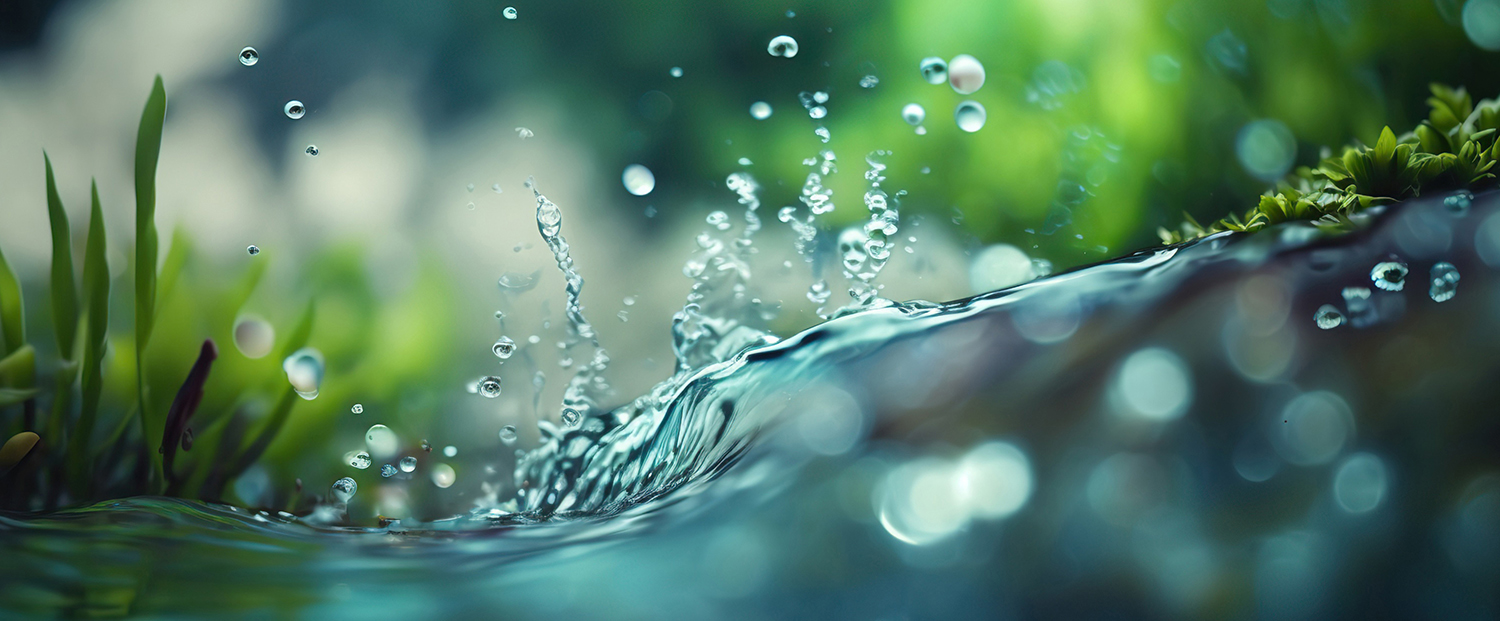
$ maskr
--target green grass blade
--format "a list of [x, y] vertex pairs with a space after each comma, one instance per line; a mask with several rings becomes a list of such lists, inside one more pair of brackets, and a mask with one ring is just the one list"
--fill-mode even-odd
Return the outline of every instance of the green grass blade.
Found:
[[[154, 221], [156, 193], [155, 180], [167, 102], [162, 79], [158, 74], [143, 111], [138, 131], [135, 153], [136, 224], [135, 273], [135, 352], [137, 376], [137, 392], [142, 438], [151, 438], [151, 414], [147, 405], [147, 383], [143, 361], [154, 323], [157, 277], [158, 236]], [[161, 455], [143, 450], [143, 458], [151, 461], [158, 481], [163, 479]]]
[[92, 188], [91, 214], [85, 253], [83, 274], [85, 313], [85, 321], [82, 363], [82, 402], [79, 420], [69, 439], [68, 478], [74, 488], [75, 495], [81, 497], [87, 493], [87, 487], [92, 471], [90, 463], [93, 454], [89, 445], [97, 417], [102, 387], [102, 373], [108, 323], [110, 281], [106, 255], [106, 231], [96, 184]]
[[72, 257], [71, 232], [69, 221], [56, 187], [55, 179], [50, 159], [44, 151], [47, 204], [52, 239], [51, 298], [54, 328], [60, 357], [66, 360], [73, 360], [78, 320], [78, 297]]
[[138, 131], [135, 153], [136, 224], [135, 273], [135, 326], [137, 351], [143, 350], [149, 342], [154, 318], [157, 273], [158, 237], [154, 221], [156, 197], [155, 180], [166, 107], [166, 96], [162, 80], [158, 74], [143, 112]]
[[21, 348], [25, 342], [23, 299], [19, 281], [6, 260], [3, 252], [0, 252], [0, 356], [7, 356]]
[[192, 245], [182, 227], [178, 227], [173, 230], [167, 254], [163, 261], [158, 280], [156, 295], [158, 302], [164, 302], [170, 298], [179, 280], [188, 257], [192, 250]]

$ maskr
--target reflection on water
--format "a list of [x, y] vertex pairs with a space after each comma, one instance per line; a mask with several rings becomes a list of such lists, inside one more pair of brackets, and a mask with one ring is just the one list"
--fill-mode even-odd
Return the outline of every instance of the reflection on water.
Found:
[[[1500, 485], [1493, 450], [1495, 397], [1484, 384], [1500, 366], [1488, 321], [1500, 312], [1500, 292], [1482, 261], [1498, 197], [1492, 194], [1455, 213], [1436, 198], [1392, 209], [1370, 231], [1332, 240], [1299, 226], [1243, 238], [1221, 234], [1184, 247], [1154, 250], [950, 304], [897, 304], [841, 317], [780, 342], [759, 345], [676, 378], [622, 409], [588, 413], [589, 423], [556, 432], [518, 466], [525, 487], [516, 511], [494, 506], [436, 522], [401, 520], [370, 528], [329, 526], [287, 514], [143, 497], [0, 523], [0, 596], [13, 611], [105, 615], [132, 612], [446, 615], [478, 610], [499, 615], [612, 617], [654, 614], [747, 618], [824, 615], [876, 617], [897, 608], [918, 616], [1222, 616], [1249, 609], [1266, 618], [1361, 618], [1383, 610], [1496, 612], [1495, 567], [1500, 566]], [[1464, 272], [1464, 290], [1439, 305], [1421, 287], [1347, 294], [1392, 255], [1419, 274], [1442, 262]], [[1402, 248], [1403, 229], [1437, 226], [1454, 241], [1440, 255]], [[1355, 318], [1357, 302], [1378, 310], [1364, 323], [1322, 326], [1313, 312], [1329, 304]], [[1253, 347], [1273, 338], [1290, 357], [1269, 359]], [[453, 468], [438, 464], [418, 473], [451, 484]], [[1413, 589], [1381, 589], [1383, 576], [1398, 576]]]

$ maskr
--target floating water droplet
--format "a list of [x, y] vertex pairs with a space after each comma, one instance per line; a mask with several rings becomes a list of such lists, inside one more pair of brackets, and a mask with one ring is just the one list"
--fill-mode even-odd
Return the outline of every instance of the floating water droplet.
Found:
[[625, 168], [622, 174], [622, 183], [629, 193], [638, 196], [643, 196], [650, 193], [654, 189], [655, 181], [653, 173], [643, 165], [631, 164]]
[[443, 450], [443, 454], [447, 457], [454, 457], [457, 455], [458, 451], [457, 447], [453, 445], [447, 445]]
[[247, 66], [253, 66], [258, 62], [259, 58], [258, 51], [253, 48], [247, 46], [242, 49], [239, 54], [239, 60], [242, 65]]
[[399, 440], [394, 432], [382, 424], [374, 424], [367, 430], [365, 440], [367, 448], [372, 455], [379, 457], [385, 457], [395, 453], [399, 444]]
[[528, 128], [522, 127], [518, 127], [513, 131], [516, 131], [518, 135], [521, 139], [525, 139], [530, 138], [534, 136], [534, 132]]
[[633, 296], [628, 296], [623, 299], [623, 304], [627, 306], [633, 306], [636, 302], [636, 298]]
[[433, 484], [440, 488], [449, 488], [456, 480], [456, 472], [449, 464], [440, 463], [432, 468], [431, 477]]
[[299, 396], [307, 400], [312, 400], [316, 398], [324, 373], [324, 362], [321, 353], [312, 348], [302, 348], [287, 357], [283, 363], [283, 368], [290, 383]]
[[1315, 323], [1320, 329], [1327, 330], [1341, 326], [1345, 321], [1345, 317], [1335, 306], [1328, 304], [1324, 304], [1317, 309], [1314, 317]]
[[979, 103], [972, 101], [964, 101], [959, 104], [955, 111], [955, 121], [961, 130], [971, 133], [979, 131], [985, 125], [987, 114], [985, 108]]
[[925, 117], [925, 109], [920, 105], [916, 103], [909, 103], [902, 108], [901, 115], [904, 121], [911, 125], [915, 126], [921, 124]]
[[512, 425], [507, 425], [501, 428], [498, 435], [503, 444], [508, 445], [514, 444], [517, 440], [518, 436], [516, 428]]
[[343, 477], [334, 482], [330, 488], [334, 496], [338, 501], [347, 503], [354, 495], [357, 490], [357, 484], [351, 477]]
[[361, 403], [356, 403], [351, 406], [351, 412], [356, 415], [362, 414], [364, 411], [364, 407]]
[[1461, 190], [1444, 199], [1444, 204], [1450, 211], [1461, 214], [1466, 213], [1471, 206], [1473, 197], [1472, 193], [1466, 190]]
[[714, 227], [719, 230], [726, 230], [730, 228], [729, 217], [724, 211], [713, 211], [706, 218], [706, 223]]
[[394, 476], [397, 472], [397, 468], [391, 464], [383, 464], [380, 469], [381, 476], [387, 478]]
[[879, 82], [879, 78], [871, 73], [862, 77], [859, 81], [859, 85], [863, 88], [869, 89], [875, 87]]
[[492, 190], [496, 193], [498, 194], [503, 193], [500, 184], [496, 183], [492, 185]]
[[828, 300], [832, 293], [831, 289], [825, 280], [820, 279], [809, 286], [806, 296], [812, 302], [820, 305], [824, 303]]
[[413, 456], [406, 456], [401, 459], [399, 463], [400, 469], [404, 472], [413, 472], [417, 466], [417, 459]]
[[1430, 297], [1436, 302], [1442, 302], [1452, 299], [1455, 295], [1460, 276], [1459, 272], [1453, 264], [1446, 262], [1439, 262], [1432, 267], [1430, 275]]
[[1387, 261], [1376, 264], [1370, 273], [1371, 280], [1378, 289], [1394, 292], [1403, 290], [1405, 277], [1408, 273], [1408, 268], [1404, 263], [1397, 261]]
[[487, 398], [497, 398], [501, 393], [501, 381], [499, 377], [495, 376], [486, 376], [480, 380], [478, 387], [479, 393]]
[[974, 56], [963, 54], [955, 57], [948, 63], [948, 80], [952, 88], [960, 94], [970, 94], [980, 89], [985, 81], [985, 68]]
[[937, 85], [948, 81], [948, 65], [946, 61], [938, 57], [926, 57], [920, 61], [919, 67], [922, 77], [930, 84]]
[[255, 256], [260, 253], [260, 249], [255, 245], [249, 245], [247, 248], [247, 253], [251, 256]]
[[259, 359], [269, 354], [274, 346], [275, 336], [274, 327], [268, 322], [258, 316], [248, 315], [239, 319], [234, 326], [233, 337], [236, 348], [249, 359]]
[[349, 465], [357, 469], [366, 469], [371, 465], [372, 461], [368, 452], [364, 451], [357, 451], [348, 457], [347, 461]]
[[516, 344], [509, 336], [501, 336], [492, 347], [492, 352], [499, 358], [503, 360], [511, 357], [516, 349]]
[[305, 108], [302, 102], [298, 100], [291, 100], [286, 103], [284, 107], [284, 112], [287, 117], [294, 120], [302, 118], [305, 114]]
[[421, 449], [425, 452], [431, 452], [432, 446], [427, 439], [423, 439], [420, 444]]
[[575, 428], [580, 424], [582, 416], [578, 410], [570, 408], [564, 408], [561, 413], [561, 421], [566, 428]]
[[792, 37], [785, 35], [778, 35], [770, 40], [767, 50], [770, 55], [777, 57], [781, 57], [792, 58], [798, 53], [798, 44]]
[[757, 101], [752, 103], [749, 109], [751, 116], [757, 120], [763, 120], [770, 117], [773, 111], [772, 107], [769, 103], [762, 101]]
[[518, 18], [518, 13], [515, 7], [511, 6], [508, 6], [503, 9], [502, 13], [505, 18], [510, 20], [514, 20]]
[[670, 75], [675, 78], [679, 78], [683, 76], [683, 71], [681, 67], [672, 67], [669, 71]]
[[306, 147], [305, 151], [306, 155], [312, 157], [316, 157], [320, 152], [317, 146], [311, 144]]
[[831, 139], [831, 132], [825, 127], [817, 127], [814, 132], [820, 139], [822, 143], [827, 144]]
[[540, 343], [540, 339], [539, 335], [532, 335], [528, 337], [528, 342], [531, 344], [536, 344]]
[[826, 117], [827, 113], [826, 107], [820, 105], [812, 107], [808, 111], [810, 117], [814, 119], [821, 119]]
[[822, 104], [826, 103], [829, 99], [829, 93], [823, 91], [813, 92], [812, 97], [813, 101], [818, 104]]

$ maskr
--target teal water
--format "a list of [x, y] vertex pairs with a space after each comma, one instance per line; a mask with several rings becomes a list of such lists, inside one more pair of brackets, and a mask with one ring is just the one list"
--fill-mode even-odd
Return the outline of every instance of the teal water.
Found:
[[[783, 340], [734, 325], [715, 333], [719, 361], [682, 370], [643, 397], [614, 410], [592, 409], [576, 428], [551, 428], [517, 467], [518, 503], [439, 520], [354, 529], [284, 514], [161, 498], [133, 498], [45, 515], [0, 517], [0, 600], [7, 615], [308, 617], [455, 617], [706, 618], [881, 617], [900, 609], [914, 618], [1244, 616], [1281, 619], [1363, 617], [1390, 610], [1478, 619], [1500, 611], [1492, 588], [1500, 555], [1499, 399], [1488, 382], [1500, 368], [1500, 293], [1492, 273], [1500, 264], [1500, 202], [1490, 193], [1460, 207], [1439, 197], [1412, 202], [1371, 217], [1369, 230], [1336, 237], [1296, 224], [1249, 236], [1222, 234], [1178, 247], [1155, 249], [946, 305], [912, 301], [844, 315]], [[1370, 270], [1392, 259], [1410, 268], [1400, 291], [1375, 287]], [[1462, 274], [1453, 296], [1427, 276], [1441, 262]], [[1347, 319], [1329, 330], [1314, 320], [1327, 304]]]

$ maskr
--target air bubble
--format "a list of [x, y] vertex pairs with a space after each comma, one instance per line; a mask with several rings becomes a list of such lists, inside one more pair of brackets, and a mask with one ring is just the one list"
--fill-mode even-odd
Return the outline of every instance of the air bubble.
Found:
[[357, 484], [351, 477], [343, 477], [334, 482], [330, 489], [339, 502], [347, 503], [355, 494], [357, 490]]
[[916, 103], [910, 103], [903, 107], [901, 114], [904, 121], [911, 125], [915, 126], [921, 124], [925, 117], [925, 109], [920, 105]]
[[948, 65], [946, 61], [938, 57], [928, 57], [921, 60], [919, 67], [922, 77], [930, 84], [937, 85], [948, 81]]
[[254, 47], [244, 47], [239, 54], [239, 60], [243, 66], [253, 66], [258, 62], [259, 58], [258, 51], [253, 48]]
[[506, 425], [499, 430], [499, 438], [506, 446], [513, 445], [517, 440], [518, 436], [516, 428], [512, 425]]
[[785, 35], [778, 35], [770, 40], [767, 50], [770, 55], [777, 57], [793, 58], [797, 53], [799, 48], [797, 43], [792, 37]]
[[1370, 278], [1377, 288], [1387, 291], [1395, 292], [1403, 290], [1405, 277], [1408, 273], [1408, 268], [1404, 263], [1397, 261], [1387, 261], [1376, 264], [1370, 273]]
[[507, 336], [501, 336], [492, 347], [492, 351], [494, 355], [503, 360], [511, 357], [516, 349], [516, 345], [513, 339]]
[[772, 107], [769, 103], [762, 101], [757, 101], [750, 105], [749, 111], [752, 117], [757, 120], [763, 120], [770, 117], [773, 111]]
[[964, 101], [959, 104], [955, 111], [955, 121], [961, 130], [971, 133], [979, 131], [985, 125], [987, 114], [985, 108], [979, 103], [972, 101]]
[[1442, 302], [1452, 299], [1455, 295], [1460, 276], [1459, 272], [1453, 264], [1446, 262], [1439, 262], [1432, 267], [1430, 274], [1430, 286], [1429, 295], [1436, 302]]
[[492, 399], [498, 397], [501, 393], [501, 381], [499, 377], [495, 376], [486, 376], [480, 380], [478, 387], [479, 394]]
[[1343, 325], [1345, 321], [1344, 315], [1334, 306], [1329, 304], [1325, 304], [1318, 308], [1314, 316], [1315, 323], [1320, 329], [1329, 330]]
[[287, 117], [294, 120], [302, 118], [305, 114], [305, 108], [302, 102], [298, 100], [291, 100], [286, 103], [284, 107], [284, 112]]

